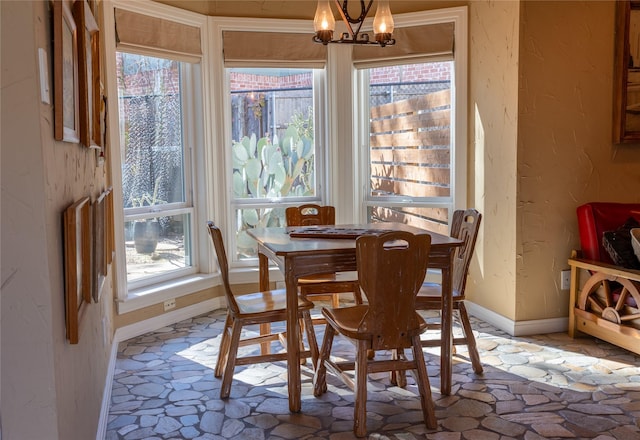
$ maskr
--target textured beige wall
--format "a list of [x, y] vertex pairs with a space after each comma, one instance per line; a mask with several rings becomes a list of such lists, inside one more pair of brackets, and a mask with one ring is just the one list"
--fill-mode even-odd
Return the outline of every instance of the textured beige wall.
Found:
[[516, 241], [517, 128], [519, 24], [520, 3], [515, 1], [502, 2], [484, 1], [473, 1], [469, 7], [469, 138], [469, 177], [468, 204], [483, 213], [483, 219], [467, 289], [470, 300], [507, 318], [515, 319], [516, 265], [515, 259]]
[[579, 248], [575, 210], [578, 205], [590, 201], [640, 202], [640, 145], [616, 146], [612, 144], [612, 90], [615, 1], [528, 1], [523, 3], [520, 52], [520, 84], [518, 138], [517, 255], [516, 305], [515, 316], [517, 321], [568, 316], [568, 291], [559, 289], [560, 270], [568, 268], [567, 259], [571, 250]]
[[86, 195], [95, 198], [106, 185], [104, 167], [96, 168], [95, 153], [77, 144], [53, 141], [53, 105], [40, 103], [39, 72], [37, 64], [37, 48], [44, 48], [48, 52], [49, 84], [53, 88], [50, 16], [50, 3], [45, 1], [24, 2], [0, 2], [2, 23], [2, 331], [2, 430], [7, 439], [95, 439], [109, 361], [110, 334], [105, 344], [103, 334], [103, 318], [108, 332], [111, 325], [112, 289], [108, 281], [100, 303], [89, 304], [79, 326], [80, 342], [70, 346], [65, 337], [65, 307], [64, 298], [62, 212], [68, 205]]

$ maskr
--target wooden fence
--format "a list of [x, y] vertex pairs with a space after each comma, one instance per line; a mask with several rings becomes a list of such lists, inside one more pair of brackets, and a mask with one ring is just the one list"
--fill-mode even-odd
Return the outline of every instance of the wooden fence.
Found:
[[[370, 137], [371, 196], [440, 197], [449, 197], [451, 185], [450, 152], [451, 98], [450, 88], [409, 99], [381, 105], [371, 109]], [[401, 222], [447, 233], [448, 209], [409, 207], [372, 207], [370, 213], [374, 220]]]

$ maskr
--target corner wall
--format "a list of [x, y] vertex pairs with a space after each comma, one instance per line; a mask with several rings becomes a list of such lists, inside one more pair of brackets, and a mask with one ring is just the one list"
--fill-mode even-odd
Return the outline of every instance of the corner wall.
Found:
[[568, 268], [567, 260], [572, 249], [580, 249], [575, 207], [590, 201], [640, 202], [640, 145], [612, 145], [612, 120], [615, 1], [524, 1], [522, 5], [518, 133], [517, 260], [516, 320], [521, 321], [568, 316], [568, 290], [560, 290], [560, 271]]
[[516, 207], [518, 115], [518, 66], [520, 2], [512, 1], [497, 2], [481, 0], [469, 3], [469, 99], [468, 204], [484, 214], [467, 285], [467, 296], [472, 302], [514, 321], [515, 320], [516, 284]]

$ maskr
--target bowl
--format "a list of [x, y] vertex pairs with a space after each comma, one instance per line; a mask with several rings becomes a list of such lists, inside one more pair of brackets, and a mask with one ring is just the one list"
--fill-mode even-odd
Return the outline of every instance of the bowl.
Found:
[[634, 253], [638, 259], [639, 261], [640, 259], [640, 228], [633, 228], [630, 230], [631, 236], [631, 240]]

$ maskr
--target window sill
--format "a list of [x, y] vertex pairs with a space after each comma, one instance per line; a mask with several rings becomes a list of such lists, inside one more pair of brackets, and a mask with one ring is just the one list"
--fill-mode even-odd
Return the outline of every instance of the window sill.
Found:
[[[177, 298], [216, 286], [221, 284], [221, 279], [219, 273], [213, 274], [195, 274], [129, 291], [126, 299], [117, 302], [117, 314], [123, 314], [157, 304], [163, 303], [165, 300]], [[259, 282], [259, 270], [256, 268], [241, 268], [230, 271], [230, 280], [231, 284], [247, 284]], [[280, 281], [283, 279], [280, 270], [272, 266], [269, 271], [270, 273], [270, 281]]]

